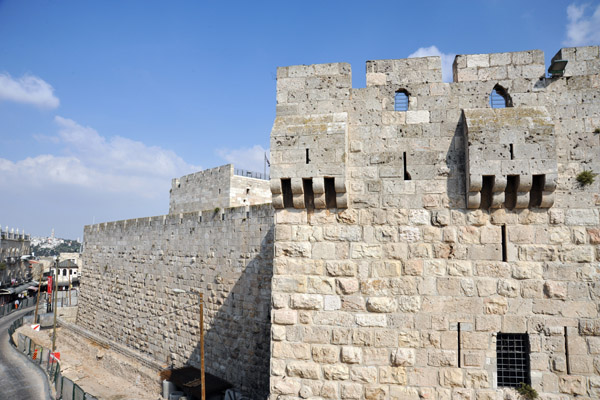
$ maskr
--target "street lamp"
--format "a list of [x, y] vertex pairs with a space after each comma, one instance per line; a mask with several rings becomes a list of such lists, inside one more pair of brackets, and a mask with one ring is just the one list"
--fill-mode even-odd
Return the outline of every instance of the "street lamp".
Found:
[[201, 372], [201, 400], [205, 400], [205, 374], [204, 351], [204, 334], [203, 311], [203, 295], [200, 291], [196, 290], [187, 291], [182, 289], [177, 288], [173, 288], [172, 291], [177, 294], [197, 294], [199, 298], [200, 312], [199, 320], [200, 322], [200, 350]]
[[52, 347], [52, 353], [54, 354], [55, 350], [56, 334], [57, 312], [57, 302], [58, 280], [58, 274], [59, 256], [55, 256], [55, 267], [54, 282], [53, 282], [55, 286], [54, 291], [54, 304], [53, 308], [54, 316], [53, 330]]

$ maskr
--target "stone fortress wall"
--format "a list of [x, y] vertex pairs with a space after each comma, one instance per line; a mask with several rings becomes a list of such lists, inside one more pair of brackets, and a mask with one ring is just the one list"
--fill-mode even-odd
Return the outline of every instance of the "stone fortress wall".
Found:
[[206, 371], [226, 380], [245, 393], [264, 398], [268, 392], [269, 372], [270, 292], [273, 252], [273, 210], [269, 203], [217, 210], [197, 211], [91, 225], [84, 228], [83, 274], [81, 280], [77, 324], [97, 334], [134, 349], [168, 367], [181, 367], [189, 363], [199, 367], [199, 304], [195, 294], [177, 294], [171, 289], [200, 290], [204, 297]]
[[[544, 399], [600, 398], [600, 262], [600, 181], [581, 187], [575, 178], [582, 170], [600, 171], [600, 90], [600, 60], [597, 46], [562, 49], [554, 58], [569, 60], [563, 77], [545, 78], [544, 54], [540, 51], [456, 56], [453, 83], [442, 83], [440, 58], [367, 61], [367, 87], [352, 89], [350, 65], [343, 63], [278, 68], [277, 113], [271, 136], [271, 186], [275, 216], [275, 253], [272, 292], [271, 399], [450, 399], [493, 400], [516, 398], [513, 390], [499, 384], [498, 342], [514, 332], [521, 341], [528, 340], [525, 377]], [[494, 87], [512, 107], [492, 110], [488, 99]], [[396, 92], [408, 95], [408, 110], [394, 111]]]
[[223, 166], [201, 171], [178, 178], [172, 180], [172, 187], [170, 193], [170, 214], [202, 210], [243, 206], [247, 206], [251, 204], [262, 204], [271, 202], [271, 195], [268, 181], [234, 174], [234, 167], [231, 163]]
[[[514, 397], [514, 391], [498, 384], [497, 342], [508, 333], [527, 334], [530, 384], [546, 399], [600, 397], [600, 321], [598, 317], [600, 254], [600, 184], [581, 187], [574, 178], [583, 170], [600, 170], [600, 100], [600, 61], [597, 47], [562, 49], [555, 58], [569, 60], [563, 77], [546, 78], [542, 51], [456, 56], [453, 83], [442, 83], [440, 58], [368, 61], [366, 88], [352, 89], [350, 65], [343, 63], [278, 68], [277, 114], [271, 135], [271, 204], [244, 206], [247, 183], [235, 182], [231, 165], [189, 175], [173, 182], [169, 215], [86, 226], [78, 324], [146, 354], [168, 365], [198, 364], [197, 303], [193, 296], [172, 293], [171, 287], [203, 290], [207, 305], [207, 370], [257, 398], [288, 399], [448, 399], [497, 400]], [[493, 88], [503, 94], [510, 108], [491, 110], [488, 98]], [[395, 93], [407, 94], [408, 110], [394, 111]], [[266, 201], [263, 194], [248, 203]]]

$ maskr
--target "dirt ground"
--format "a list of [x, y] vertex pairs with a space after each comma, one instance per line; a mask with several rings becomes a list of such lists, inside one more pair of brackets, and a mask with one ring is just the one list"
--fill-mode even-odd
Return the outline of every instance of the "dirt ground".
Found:
[[[160, 382], [158, 372], [86, 338], [80, 336], [63, 328], [57, 328], [57, 336], [56, 349], [60, 352], [61, 370], [63, 376], [68, 377], [85, 391], [101, 400], [155, 400], [162, 399]], [[21, 333], [29, 337], [36, 343], [46, 348], [51, 348], [52, 338], [52, 329], [48, 329], [37, 332], [33, 331], [29, 325], [24, 325], [15, 332], [15, 343], [17, 333]]]

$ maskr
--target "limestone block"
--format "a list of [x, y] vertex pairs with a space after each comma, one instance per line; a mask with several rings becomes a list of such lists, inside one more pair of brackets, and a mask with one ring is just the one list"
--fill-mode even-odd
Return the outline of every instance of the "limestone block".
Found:
[[306, 379], [319, 379], [320, 369], [318, 364], [303, 362], [294, 361], [290, 361], [286, 368], [286, 373], [288, 377], [296, 377]]
[[371, 297], [367, 299], [367, 310], [372, 312], [379, 313], [387, 313], [394, 312], [397, 308], [396, 302], [393, 298], [385, 297]]
[[282, 195], [280, 194], [274, 194], [272, 197], [272, 204], [275, 209], [283, 209], [284, 207], [284, 200]]
[[362, 349], [358, 347], [350, 347], [344, 346], [346, 347], [342, 347], [341, 354], [341, 362], [349, 364], [358, 364], [362, 362]]
[[297, 312], [290, 310], [273, 310], [273, 323], [283, 325], [294, 325], [297, 321]]
[[477, 209], [480, 207], [481, 203], [481, 196], [480, 192], [467, 192], [467, 208], [472, 209]]
[[409, 124], [420, 124], [429, 123], [430, 121], [430, 115], [429, 111], [425, 110], [420, 110], [418, 111], [407, 111], [406, 114], [406, 123]]
[[319, 310], [323, 308], [323, 296], [315, 294], [293, 294], [291, 297], [291, 308], [295, 309], [312, 310]]
[[381, 383], [394, 384], [405, 385], [407, 380], [406, 371], [404, 367], [398, 367], [380, 366], [379, 369], [379, 382]]
[[366, 77], [366, 82], [367, 87], [371, 86], [384, 85], [386, 84], [386, 79], [387, 77], [385, 73], [371, 73], [367, 72]]
[[345, 209], [348, 208], [348, 194], [346, 193], [336, 193], [336, 204], [337, 208], [341, 209]]
[[325, 365], [322, 367], [323, 371], [323, 377], [327, 380], [349, 380], [349, 369], [347, 365], [341, 364], [336, 364], [334, 365]]
[[406, 348], [399, 348], [391, 352], [391, 362], [393, 366], [403, 367], [410, 366], [414, 366], [416, 361], [416, 354], [414, 349]]
[[362, 392], [362, 386], [357, 383], [345, 383], [340, 384], [341, 390], [341, 399], [346, 400], [357, 400], [361, 398]]
[[338, 362], [338, 349], [336, 346], [328, 345], [314, 345], [312, 348], [312, 360], [318, 363], [329, 364], [333, 364]]
[[278, 195], [282, 194], [281, 181], [280, 179], [271, 179], [270, 182], [270, 189], [272, 194], [274, 195]]
[[382, 314], [355, 314], [355, 320], [356, 324], [363, 327], [385, 327], [387, 324], [386, 316]]
[[300, 390], [301, 384], [299, 380], [295, 379], [285, 379], [277, 377], [271, 377], [271, 393], [277, 394], [297, 396]]
[[466, 56], [467, 60], [466, 65], [467, 68], [484, 67], [489, 67], [490, 65], [490, 55], [488, 54], [471, 54], [473, 55], [468, 55]]

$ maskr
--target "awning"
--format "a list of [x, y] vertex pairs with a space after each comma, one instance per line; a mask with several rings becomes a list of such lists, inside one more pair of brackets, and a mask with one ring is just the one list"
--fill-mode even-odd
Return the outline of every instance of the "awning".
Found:
[[34, 286], [39, 284], [35, 281], [33, 281], [14, 287], [0, 289], [0, 295], [13, 294], [18, 294], [24, 292], [28, 290], [30, 286]]

